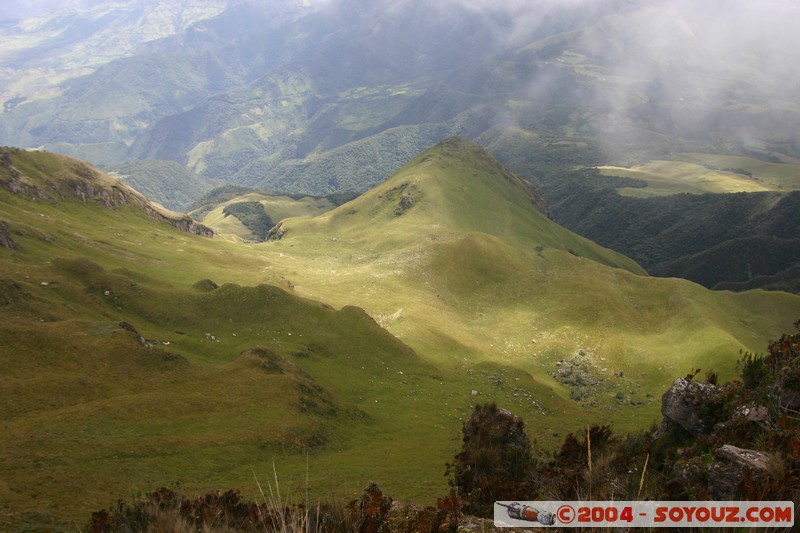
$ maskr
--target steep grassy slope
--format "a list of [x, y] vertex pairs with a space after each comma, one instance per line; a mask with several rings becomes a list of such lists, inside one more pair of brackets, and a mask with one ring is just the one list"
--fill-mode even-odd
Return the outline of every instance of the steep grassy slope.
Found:
[[115, 179], [99, 171], [82, 161], [62, 155], [46, 153], [39, 153], [11, 148], [0, 147], [0, 183], [10, 192], [32, 200], [56, 204], [63, 200], [79, 201], [84, 203], [100, 205], [110, 209], [130, 206], [140, 213], [160, 222], [165, 222], [179, 229], [193, 233], [211, 235], [213, 232], [195, 221], [187, 215], [171, 211], [158, 204], [152, 202], [140, 193]]
[[293, 277], [258, 246], [247, 246], [181, 232], [154, 219], [136, 202], [107, 203], [74, 192], [121, 190], [125, 187], [73, 160], [50, 154], [9, 150], [5, 157], [5, 187], [0, 194], [0, 209], [5, 247], [0, 248], [2, 339], [4, 426], [1, 522], [4, 529], [39, 527], [61, 529], [84, 519], [90, 511], [136, 492], [174, 482], [196, 491], [231, 485], [255, 493], [253, 473], [266, 478], [275, 460], [285, 487], [299, 493], [308, 459], [311, 496], [352, 497], [372, 478], [403, 497], [428, 499], [446, 491], [442, 470], [457, 445], [460, 422], [475, 401], [470, 390], [481, 390], [481, 398], [508, 398], [522, 412], [540, 415], [543, 426], [559, 432], [556, 420], [565, 412], [580, 418], [581, 409], [528, 376], [494, 364], [477, 364], [457, 373], [416, 355], [356, 308], [334, 309], [290, 295]]
[[[232, 485], [254, 493], [253, 471], [263, 479], [276, 461], [286, 487], [298, 488], [307, 453], [311, 453], [310, 493], [353, 496], [370, 479], [389, 479], [399, 493], [427, 498], [444, 490], [439, 472], [456, 442], [459, 414], [468, 412], [471, 383], [463, 377], [450, 379], [380, 328], [363, 311], [350, 307], [339, 310], [291, 295], [280, 271], [257, 250], [183, 232], [154, 220], [134, 203], [109, 207], [69, 196], [41, 199], [24, 188], [12, 193], [4, 187], [0, 194], [0, 216], [4, 229], [4, 247], [0, 248], [2, 398], [7, 414], [3, 420], [1, 529], [33, 527], [71, 528], [94, 510], [139, 490], [177, 482], [200, 490]], [[15, 169], [17, 182], [33, 186], [47, 172], [54, 172], [48, 182], [69, 190], [86, 180], [55, 155], [10, 151], [6, 169]], [[418, 429], [410, 439], [396, 439], [412, 426]], [[441, 398], [453, 398], [449, 407], [441, 407]], [[285, 288], [259, 284], [270, 281]]]
[[[108, 272], [89, 260], [56, 260], [52, 268], [28, 271], [35, 280], [48, 279], [46, 290], [22, 277], [4, 279], [4, 296], [17, 301], [3, 306], [2, 336], [4, 425], [3, 456], [3, 529], [26, 520], [29, 513], [57, 521], [80, 519], [94, 508], [141, 489], [177, 482], [189, 487], [237, 486], [254, 491], [252, 472], [267, 476], [272, 460], [286, 470], [308, 453], [315, 455], [311, 490], [320, 497], [329, 490], [350, 495], [371, 477], [390, 478], [408, 494], [424, 495], [439, 484], [416, 486], [429, 470], [439, 470], [447, 455], [448, 431], [434, 441], [422, 435], [393, 445], [387, 441], [411, 423], [431, 434], [451, 423], [452, 413], [442, 413], [418, 422], [413, 420], [417, 404], [424, 407], [443, 391], [455, 392], [452, 384], [441, 386], [435, 369], [420, 362], [414, 353], [384, 332], [358, 308], [335, 311], [269, 286], [249, 288], [228, 284], [210, 292], [148, 287], [151, 283], [130, 272]], [[380, 457], [387, 451], [408, 468], [400, 476]], [[428, 461], [414, 457], [424, 448], [436, 451]], [[297, 487], [292, 470], [283, 481]], [[412, 403], [407, 394], [411, 386], [419, 396]], [[377, 407], [388, 402], [388, 413]]]
[[399, 498], [429, 499], [447, 492], [442, 466], [458, 448], [460, 424], [476, 402], [495, 401], [525, 417], [530, 431], [544, 446], [593, 421], [614, 422], [619, 429], [642, 428], [657, 419], [659, 401], [654, 396], [674, 377], [700, 365], [730, 376], [739, 348], [756, 351], [800, 314], [800, 298], [780, 292], [714, 293], [686, 281], [649, 279], [634, 262], [564, 230], [548, 219], [532, 190], [475, 145], [453, 138], [422, 154], [382, 186], [323, 215], [284, 220], [281, 240], [252, 245], [187, 233], [153, 219], [139, 204], [84, 201], [74, 190], [86, 191], [90, 178], [113, 181], [53, 154], [8, 151], [4, 158], [5, 186], [0, 192], [0, 348], [2, 401], [9, 415], [1, 422], [0, 527], [12, 530], [32, 526], [67, 529], [117, 498], [176, 482], [191, 491], [233, 486], [254, 495], [253, 474], [264, 480], [275, 461], [282, 484], [296, 494], [305, 492], [306, 463], [310, 496], [351, 498], [371, 479]]
[[[639, 424], [658, 406], [639, 396], [663, 386], [673, 374], [699, 362], [731, 375], [736, 354], [743, 346], [758, 350], [757, 338], [785, 323], [798, 312], [798, 297], [787, 295], [712, 293], [690, 282], [648, 278], [636, 263], [559, 228], [532, 204], [529, 189], [476, 145], [452, 138], [419, 156], [385, 183], [349, 203], [314, 219], [288, 219], [280, 225], [281, 240], [263, 245], [263, 251], [283, 269], [299, 293], [340, 305], [346, 301], [362, 306], [381, 323], [421, 353], [460, 371], [482, 361], [505, 364], [527, 373], [540, 383], [556, 387], [564, 397], [589, 393], [589, 403], [625, 424]], [[574, 358], [607, 385], [585, 392], [580, 381], [564, 387], [551, 378], [560, 360]], [[631, 404], [615, 405], [611, 391], [619, 392], [624, 389], [622, 397], [649, 406], [638, 412], [643, 418], [629, 417]], [[613, 371], [622, 371], [626, 380], [615, 381]]]
[[[368, 245], [380, 251], [398, 246], [417, 244], [420, 237], [435, 240], [479, 232], [502, 238], [510, 244], [533, 247], [538, 245], [573, 251], [609, 265], [643, 273], [641, 269], [627, 258], [603, 249], [556, 225], [549, 218], [544, 204], [531, 186], [504, 168], [484, 149], [461, 138], [448, 138], [433, 149], [422, 153], [388, 180], [352, 201], [311, 222], [316, 227], [306, 231], [316, 233], [319, 225], [324, 224], [327, 230], [338, 234], [359, 245]], [[284, 228], [288, 232], [295, 231], [290, 223]], [[376, 238], [376, 229], [381, 237]]]

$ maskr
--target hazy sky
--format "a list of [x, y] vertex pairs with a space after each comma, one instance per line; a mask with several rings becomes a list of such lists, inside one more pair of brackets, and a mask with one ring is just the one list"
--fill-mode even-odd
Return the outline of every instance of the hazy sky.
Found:
[[[790, 0], [433, 0], [444, 6], [459, 4], [489, 14], [505, 13], [511, 25], [500, 29], [507, 43], [513, 47], [521, 47], [528, 43], [531, 33], [546, 20], [545, 14], [560, 10], [580, 16], [604, 5], [624, 14], [609, 16], [599, 23], [590, 17], [586, 19], [588, 25], [570, 43], [570, 47], [602, 65], [602, 81], [594, 81], [597, 108], [607, 107], [610, 111], [609, 119], [598, 118], [597, 124], [627, 131], [635, 138], [642, 119], [643, 105], [655, 103], [648, 112], [650, 119], [684, 133], [718, 131], [727, 138], [736, 138], [745, 146], [760, 147], [760, 139], [770, 127], [759, 121], [771, 112], [777, 130], [769, 133], [779, 137], [800, 139], [800, 123], [795, 124], [800, 86], [800, 1]], [[527, 98], [533, 101], [554, 90], [551, 77], [541, 75], [527, 89]]]

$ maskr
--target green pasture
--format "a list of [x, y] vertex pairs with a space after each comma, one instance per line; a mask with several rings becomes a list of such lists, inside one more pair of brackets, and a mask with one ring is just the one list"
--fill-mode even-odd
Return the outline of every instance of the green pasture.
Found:
[[598, 167], [602, 176], [618, 176], [642, 180], [644, 187], [627, 187], [619, 189], [619, 194], [641, 198], [686, 193], [694, 194], [778, 191], [791, 191], [800, 189], [800, 162], [780, 154], [772, 154], [770, 160], [758, 159], [751, 157], [697, 153], [677, 153], [674, 160], [653, 160], [642, 164], [625, 167], [607, 165]]
[[754, 181], [772, 191], [789, 191], [800, 190], [800, 160], [778, 153], [764, 153], [764, 159], [740, 156], [696, 153], [685, 153], [677, 154], [678, 158], [703, 165], [709, 168], [734, 169], [738, 172], [744, 172], [749, 173]]
[[700, 164], [683, 161], [654, 160], [643, 164], [630, 167], [606, 166], [598, 167], [601, 176], [618, 176], [640, 180], [645, 183], [645, 187], [625, 187], [619, 189], [619, 193], [626, 196], [641, 198], [687, 193], [693, 194], [712, 193], [761, 192], [771, 190], [767, 185], [745, 175], [729, 171], [710, 169]]

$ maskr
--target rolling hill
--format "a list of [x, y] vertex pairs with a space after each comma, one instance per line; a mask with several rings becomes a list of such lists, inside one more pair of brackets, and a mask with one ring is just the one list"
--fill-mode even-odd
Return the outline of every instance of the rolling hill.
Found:
[[[353, 306], [336, 311], [327, 305], [293, 296], [279, 273], [265, 274], [270, 262], [240, 245], [179, 230], [135, 201], [105, 203], [100, 179], [125, 195], [126, 186], [66, 157], [5, 149], [0, 209], [3, 245], [0, 249], [2, 396], [8, 415], [3, 419], [1, 528], [62, 528], [82, 525], [89, 511], [161, 480], [198, 488], [249, 483], [254, 471], [265, 476], [276, 460], [288, 486], [299, 478], [304, 456], [326, 449], [311, 490], [319, 496], [330, 490], [348, 495], [373, 477], [391, 478], [420, 495], [438, 491], [438, 481], [424, 481], [423, 471], [440, 468], [458, 428], [449, 428], [458, 406], [418, 420], [417, 407], [436, 403], [439, 394], [452, 395], [470, 385], [440, 377], [439, 371]], [[412, 423], [421, 429], [420, 440], [391, 444], [390, 439]], [[421, 448], [440, 449], [427, 460], [413, 457]], [[74, 192], [97, 191], [100, 201]], [[439, 435], [432, 444], [425, 435]]]
[[[650, 279], [637, 264], [559, 227], [532, 203], [528, 186], [503, 168], [486, 151], [464, 140], [449, 139], [414, 159], [384, 183], [352, 201], [316, 218], [284, 220], [279, 226], [280, 241], [267, 244], [264, 250], [287, 269], [297, 292], [337, 304], [345, 299], [357, 302], [402, 339], [409, 332], [435, 339], [437, 332], [448, 332], [438, 347], [409, 343], [420, 352], [488, 353], [519, 364], [539, 366], [543, 361], [530, 358], [534, 352], [567, 355], [579, 349], [580, 340], [607, 328], [641, 331], [642, 337], [623, 335], [616, 346], [602, 333], [599, 345], [610, 343], [599, 351], [632, 350], [639, 340], [648, 345], [658, 334], [677, 337], [685, 314], [701, 316], [706, 298], [720, 298], [737, 308], [758, 293], [743, 295], [742, 304], [734, 304], [738, 296], [725, 293], [714, 295], [687, 281]], [[718, 316], [696, 330], [716, 336], [726, 319]], [[558, 335], [544, 327], [553, 344], [534, 338], [550, 320], [561, 324]], [[661, 303], [650, 306], [635, 303], [651, 289], [662, 296]], [[559, 316], [559, 302], [570, 302], [568, 315]], [[732, 340], [727, 333], [719, 337], [720, 346]], [[778, 300], [792, 301], [794, 297], [776, 294]], [[609, 353], [601, 355], [611, 361], [621, 356]], [[485, 316], [504, 316], [507, 320], [488, 320]], [[353, 276], [352, 268], [368, 277]], [[649, 345], [644, 351], [665, 349]], [[452, 344], [459, 337], [465, 345]], [[634, 324], [622, 325], [635, 316]]]
[[0, 181], [8, 191], [32, 200], [58, 205], [62, 200], [78, 201], [89, 204], [101, 205], [110, 209], [130, 206], [154, 220], [167, 223], [181, 230], [200, 235], [212, 235], [213, 231], [197, 223], [187, 215], [168, 210], [159, 204], [152, 202], [142, 194], [82, 161], [64, 155], [45, 153], [38, 153], [12, 148], [0, 148]]
[[598, 419], [624, 430], [647, 427], [658, 418], [659, 392], [675, 377], [699, 366], [731, 377], [739, 349], [755, 351], [786, 328], [800, 312], [800, 298], [786, 293], [711, 291], [685, 280], [649, 278], [635, 262], [555, 225], [534, 190], [475, 144], [453, 137], [420, 154], [379, 187], [322, 215], [284, 219], [272, 232], [273, 241], [247, 244], [178, 230], [137, 202], [105, 202], [103, 191], [125, 190], [124, 186], [79, 162], [49, 153], [5, 150], [0, 215], [4, 246], [0, 250], [2, 391], [9, 415], [3, 421], [0, 525], [63, 528], [83, 524], [89, 512], [135, 492], [173, 483], [197, 492], [227, 485], [255, 492], [255, 477], [267, 477], [275, 463], [283, 486], [318, 497], [357, 494], [368, 480], [377, 479], [391, 494], [414, 501], [446, 492], [443, 468], [458, 446], [460, 424], [477, 401], [496, 401], [525, 417], [530, 431], [545, 445]]

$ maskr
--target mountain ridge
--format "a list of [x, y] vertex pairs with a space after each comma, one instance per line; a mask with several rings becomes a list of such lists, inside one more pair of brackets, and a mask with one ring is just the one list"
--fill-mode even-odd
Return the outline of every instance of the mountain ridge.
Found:
[[[533, 187], [503, 166], [482, 147], [461, 137], [449, 137], [437, 145], [421, 153], [387, 180], [353, 200], [308, 222], [317, 232], [322, 225], [355, 236], [375, 224], [385, 223], [394, 227], [390, 232], [393, 236], [385, 246], [413, 245], [414, 237], [408, 242], [401, 244], [400, 236], [427, 234], [428, 238], [445, 238], [451, 234], [476, 232], [489, 234], [532, 249], [537, 246], [560, 249], [578, 255], [582, 255], [608, 265], [621, 267], [643, 275], [644, 270], [630, 260], [607, 249], [601, 249], [578, 235], [565, 231], [553, 222], [547, 206]], [[285, 237], [302, 230], [303, 221], [290, 219], [280, 225]], [[380, 238], [371, 238], [370, 246], [381, 247]]]
[[64, 200], [78, 200], [84, 203], [93, 203], [111, 209], [132, 206], [139, 209], [150, 218], [170, 225], [182, 231], [205, 236], [213, 236], [213, 230], [198, 223], [187, 215], [168, 210], [162, 206], [149, 200], [142, 194], [121, 182], [97, 170], [86, 163], [72, 157], [46, 153], [36, 153], [19, 149], [0, 147], [0, 183], [10, 192], [33, 200], [44, 201], [56, 204]]

